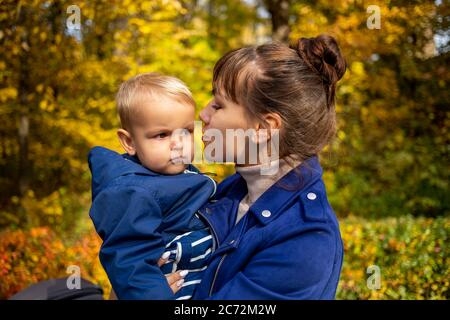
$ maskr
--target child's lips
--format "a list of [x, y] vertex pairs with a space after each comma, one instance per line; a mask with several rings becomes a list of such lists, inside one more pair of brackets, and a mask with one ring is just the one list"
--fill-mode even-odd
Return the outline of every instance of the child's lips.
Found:
[[178, 157], [171, 158], [171, 160], [170, 161], [175, 164], [184, 163], [184, 157], [180, 156], [176, 156]]

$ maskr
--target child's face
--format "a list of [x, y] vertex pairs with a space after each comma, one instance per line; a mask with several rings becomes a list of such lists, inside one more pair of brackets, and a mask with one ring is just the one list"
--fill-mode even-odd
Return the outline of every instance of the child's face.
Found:
[[125, 146], [120, 131], [125, 131], [124, 129], [119, 130], [119, 136], [123, 146], [129, 154], [134, 155], [136, 154], [143, 166], [153, 171], [163, 174], [176, 174], [181, 173], [192, 160], [193, 156], [193, 132], [194, 126], [195, 110], [193, 106], [180, 100], [162, 95], [158, 95], [151, 98], [143, 99], [139, 106], [136, 106], [136, 112], [131, 122], [131, 128], [129, 133], [129, 148]]

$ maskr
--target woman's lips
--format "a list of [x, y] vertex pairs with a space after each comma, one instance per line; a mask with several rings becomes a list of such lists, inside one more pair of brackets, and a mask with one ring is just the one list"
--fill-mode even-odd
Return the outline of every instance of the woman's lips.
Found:
[[209, 135], [207, 133], [209, 129], [210, 128], [204, 127], [202, 129], [202, 141], [205, 142], [210, 142], [212, 137]]

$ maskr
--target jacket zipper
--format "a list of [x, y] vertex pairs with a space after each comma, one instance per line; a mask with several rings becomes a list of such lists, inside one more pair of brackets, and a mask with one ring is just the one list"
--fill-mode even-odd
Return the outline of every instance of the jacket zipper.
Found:
[[209, 297], [213, 296], [212, 295], [215, 283], [216, 280], [218, 275], [218, 272], [224, 260], [227, 255], [226, 253], [225, 255], [223, 255], [216, 269], [211, 285], [209, 293]]
[[218, 238], [217, 234], [212, 225], [206, 217], [202, 214], [200, 210], [198, 210], [197, 213], [198, 214], [204, 219], [209, 226], [210, 229], [213, 235], [213, 245], [212, 252], [214, 252], [218, 246], [219, 244]]
[[[203, 218], [208, 224], [212, 232], [214, 241], [213, 242], [213, 247], [212, 252], [214, 252], [219, 245], [218, 237], [217, 236], [216, 232], [207, 218], [202, 214], [200, 210], [197, 212], [200, 216], [204, 217]], [[211, 296], [213, 291], [214, 286], [221, 264], [222, 264], [224, 259], [227, 255], [226, 253], [225, 255], [223, 255], [217, 267], [214, 275], [213, 280], [211, 284], [209, 292], [209, 296]]]
[[[225, 253], [221, 258], [215, 272], [211, 285], [209, 293], [209, 297], [211, 297], [213, 293], [215, 283], [221, 266], [223, 263], [223, 262], [228, 254], [229, 253]], [[247, 225], [247, 216], [243, 216], [245, 217], [241, 218], [246, 220], [243, 220], [244, 226], [243, 224], [242, 230], [244, 230], [246, 225]], [[233, 241], [234, 243], [234, 240]]]

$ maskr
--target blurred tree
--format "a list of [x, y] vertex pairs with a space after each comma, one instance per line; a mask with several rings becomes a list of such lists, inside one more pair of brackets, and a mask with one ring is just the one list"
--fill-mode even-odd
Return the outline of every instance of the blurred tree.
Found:
[[[49, 121], [61, 113], [55, 106], [56, 101], [67, 91], [71, 79], [63, 76], [76, 64], [76, 42], [64, 34], [63, 26], [64, 22], [62, 15], [63, 9], [61, 2], [48, 3], [43, 1], [36, 1], [26, 4], [14, 1], [2, 1], [1, 6], [0, 23], [1, 27], [0, 36], [1, 49], [0, 56], [1, 119], [6, 125], [1, 128], [3, 141], [2, 160], [0, 167], [2, 173], [1, 188], [3, 205], [15, 199], [13, 195], [24, 197], [33, 189], [42, 191], [41, 196], [60, 182], [58, 171], [62, 169], [58, 160], [59, 156], [58, 143], [64, 139], [62, 135], [54, 137], [57, 128], [48, 126]], [[28, 217], [22, 209], [17, 214], [9, 215], [16, 221], [24, 221]], [[54, 143], [54, 149], [45, 147], [40, 143], [45, 141]], [[56, 173], [56, 178], [52, 181], [52, 174]]]
[[[291, 39], [314, 36], [320, 33], [329, 33], [337, 38], [347, 59], [349, 69], [339, 88], [337, 109], [339, 122], [338, 138], [327, 156], [327, 178], [332, 202], [340, 214], [356, 214], [372, 216], [400, 215], [407, 213], [435, 216], [449, 213], [450, 205], [448, 194], [449, 170], [449, 150], [450, 134], [448, 130], [450, 120], [448, 83], [449, 79], [448, 24], [448, 2], [409, 1], [385, 1], [379, 5], [381, 16], [381, 29], [367, 29], [366, 21], [370, 14], [365, 10], [372, 3], [364, 1], [334, 1], [331, 7], [329, 1], [297, 1], [291, 8], [295, 20], [292, 24]], [[440, 42], [437, 48], [435, 44], [440, 34]]]
[[[100, 144], [120, 151], [115, 132], [118, 122], [115, 110], [114, 96], [120, 83], [137, 72], [158, 71], [179, 77], [190, 86], [200, 107], [210, 99], [212, 68], [219, 57], [228, 50], [249, 44], [265, 42], [272, 29], [274, 40], [283, 41], [329, 33], [337, 38], [348, 61], [349, 71], [339, 86], [339, 128], [337, 140], [323, 155], [327, 169], [325, 176], [332, 204], [340, 215], [352, 213], [371, 216], [381, 216], [405, 214], [428, 215], [448, 214], [450, 207], [448, 193], [449, 110], [448, 80], [448, 2], [386, 1], [381, 4], [381, 30], [369, 30], [366, 25], [368, 2], [360, 1], [226, 0], [77, 1], [82, 16], [79, 30], [69, 29], [66, 24], [70, 2], [37, 0], [26, 1], [2, 0], [0, 4], [0, 120], [0, 225], [27, 226], [53, 224], [62, 229], [70, 229], [89, 204], [90, 177], [86, 157], [89, 148]], [[218, 174], [219, 180], [232, 171], [222, 166], [203, 166]]]
[[289, 20], [291, 4], [291, 0], [264, 0], [264, 3], [267, 9], [270, 14], [272, 27], [272, 40], [287, 43], [289, 39], [290, 28], [289, 25]]
[[[1, 159], [0, 164], [0, 225], [30, 226], [52, 224], [62, 228], [73, 228], [78, 216], [84, 213], [89, 203], [90, 176], [86, 160], [89, 148], [95, 145], [103, 145], [121, 151], [116, 135], [118, 120], [115, 109], [114, 97], [120, 83], [130, 77], [141, 72], [156, 71], [177, 76], [189, 85], [200, 107], [210, 99], [212, 66], [226, 50], [246, 44], [257, 20], [254, 5], [237, 1], [160, 0], [144, 1], [95, 0], [76, 2], [81, 14], [79, 29], [72, 29], [66, 24], [72, 13], [67, 11], [72, 2], [36, 0], [24, 2], [6, 0], [0, 2], [0, 118], [5, 125], [0, 128]], [[209, 170], [219, 174], [219, 179], [231, 170], [217, 166]]]
[[[254, 41], [254, 37], [248, 37], [248, 32], [253, 32], [257, 24], [262, 22], [258, 16], [256, 9], [258, 4], [256, 2], [237, 0], [210, 0], [205, 3], [205, 6], [200, 6], [199, 15], [207, 22], [208, 34], [208, 40], [211, 46], [223, 54], [228, 51], [246, 45], [250, 45]], [[247, 40], [253, 41], [248, 42]]]

